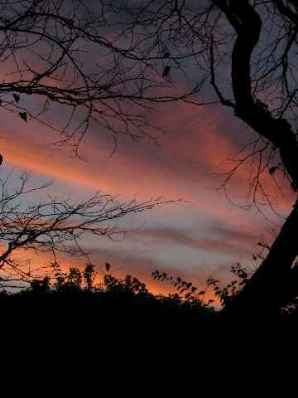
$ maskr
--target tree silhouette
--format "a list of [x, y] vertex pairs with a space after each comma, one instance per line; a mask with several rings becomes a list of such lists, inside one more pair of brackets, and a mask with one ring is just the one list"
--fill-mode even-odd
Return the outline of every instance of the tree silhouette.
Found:
[[[286, 0], [259, 1], [213, 0], [200, 2], [172, 0], [167, 2], [151, 1], [135, 2], [121, 1], [115, 6], [112, 1], [108, 2], [110, 12], [118, 12], [125, 21], [120, 27], [126, 35], [127, 41], [132, 43], [123, 57], [132, 59], [147, 71], [146, 77], [163, 75], [171, 64], [171, 78], [188, 86], [193, 82], [193, 87], [190, 93], [169, 94], [157, 100], [171, 101], [176, 100], [190, 101], [199, 105], [211, 103], [215, 100], [233, 111], [235, 117], [243, 121], [259, 137], [252, 143], [252, 150], [245, 159], [256, 156], [259, 165], [253, 180], [253, 199], [256, 200], [257, 191], [261, 191], [268, 200], [268, 196], [264, 191], [261, 178], [265, 171], [272, 175], [280, 168], [291, 185], [293, 193], [297, 197], [298, 176], [297, 107], [297, 70], [296, 65], [298, 10], [296, 1]], [[240, 315], [275, 314], [281, 306], [297, 295], [297, 268], [294, 263], [298, 250], [297, 240], [298, 210], [296, 201], [291, 212], [261, 265], [228, 307], [226, 312]], [[213, 89], [214, 96], [210, 96], [204, 88], [208, 85]], [[163, 72], [159, 73], [159, 65], [166, 61]], [[199, 92], [203, 102], [199, 102], [194, 95]], [[141, 95], [144, 102], [150, 99], [145, 95]], [[172, 83], [168, 80], [163, 83], [167, 86]], [[154, 84], [151, 77], [150, 84]]]
[[[296, 57], [297, 47], [298, 8], [295, 0], [206, 0], [198, 2], [191, 0], [144, 0], [140, 1], [122, 0], [100, 0], [96, 2], [77, 0], [66, 2], [55, 0], [26, 0], [17, 2], [9, 0], [0, 5], [1, 64], [4, 71], [0, 86], [2, 108], [17, 113], [25, 122], [32, 117], [46, 124], [49, 105], [58, 105], [66, 116], [59, 129], [65, 140], [72, 140], [78, 145], [91, 124], [95, 122], [115, 137], [120, 133], [135, 138], [152, 135], [150, 115], [156, 104], [174, 101], [182, 101], [200, 105], [219, 103], [228, 108], [257, 135], [249, 155], [257, 158], [259, 166], [253, 180], [253, 198], [256, 199], [256, 192], [263, 190], [261, 178], [265, 171], [273, 175], [277, 169], [282, 170], [297, 197], [298, 181], [297, 103], [298, 98]], [[264, 261], [231, 305], [228, 312], [253, 313], [269, 308], [274, 312], [283, 304], [297, 295], [297, 268], [294, 264], [298, 249], [297, 241], [298, 207], [296, 202]], [[34, 107], [28, 106], [27, 97], [34, 94], [38, 100]], [[214, 91], [204, 90], [207, 85]], [[181, 87], [189, 88], [181, 92]]]
[[[95, 283], [91, 286], [84, 280], [84, 276], [90, 273], [92, 267], [92, 273], [95, 279], [98, 275], [93, 266], [87, 264], [83, 270], [73, 267], [63, 274], [58, 281], [57, 276], [51, 279], [48, 276], [41, 279], [33, 279], [27, 287], [12, 294], [0, 293], [0, 304], [3, 297], [7, 300], [9, 297], [11, 303], [19, 299], [23, 300], [26, 306], [26, 299], [30, 310], [31, 299], [36, 299], [43, 300], [53, 307], [63, 305], [72, 305], [72, 302], [84, 304], [94, 303], [101, 312], [92, 314], [96, 317], [109, 316], [110, 311], [116, 311], [126, 317], [131, 313], [134, 316], [129, 320], [133, 323], [128, 327], [133, 327], [139, 322], [141, 317], [144, 321], [148, 316], [148, 321], [157, 321], [161, 322], [163, 317], [171, 319], [175, 322], [179, 322], [184, 317], [192, 322], [195, 327], [196, 321], [212, 319], [215, 315], [214, 309], [207, 303], [203, 303], [199, 296], [187, 299], [177, 290], [177, 294], [173, 295], [155, 295], [149, 292], [145, 284], [137, 278], [129, 274], [124, 276], [123, 278], [117, 277], [111, 272], [105, 274], [101, 283]], [[39, 303], [34, 303], [38, 307]]]

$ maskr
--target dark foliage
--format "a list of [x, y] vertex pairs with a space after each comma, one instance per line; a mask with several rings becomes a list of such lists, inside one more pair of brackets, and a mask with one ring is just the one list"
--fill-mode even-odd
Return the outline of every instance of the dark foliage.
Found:
[[[60, 361], [67, 359], [72, 366], [83, 367], [87, 366], [100, 371], [104, 369], [114, 378], [123, 372], [131, 372], [132, 381], [135, 379], [135, 371], [144, 372], [150, 368], [154, 375], [164, 372], [163, 368], [180, 373], [180, 369], [188, 371], [197, 370], [200, 383], [205, 383], [205, 374], [221, 374], [227, 372], [234, 376], [241, 366], [247, 366], [249, 360], [260, 359], [265, 352], [271, 353], [272, 346], [270, 341], [274, 339], [274, 352], [277, 353], [282, 342], [282, 349], [295, 340], [295, 333], [298, 322], [298, 312], [294, 310], [290, 316], [273, 320], [269, 325], [259, 321], [239, 323], [238, 319], [226, 318], [224, 312], [214, 310], [208, 302], [204, 303], [201, 299], [206, 293], [179, 277], [172, 277], [158, 271], [153, 272], [153, 278], [170, 282], [176, 289], [176, 293], [165, 296], [157, 296], [150, 293], [144, 283], [129, 274], [120, 279], [111, 274], [111, 266], [107, 264], [102, 285], [96, 284], [96, 274], [93, 266], [89, 263], [83, 271], [73, 267], [65, 274], [57, 272], [55, 280], [47, 278], [32, 281], [30, 287], [15, 293], [1, 291], [0, 296], [1, 321], [7, 337], [1, 338], [3, 342], [11, 341], [19, 347], [26, 349], [31, 358], [35, 359], [37, 350], [42, 361], [52, 358], [56, 366], [60, 366]], [[208, 281], [209, 286], [213, 286], [217, 296], [222, 302], [231, 300], [243, 283], [245, 272], [240, 266], [236, 266], [234, 272], [240, 278], [226, 286], [221, 287], [220, 282], [213, 280]], [[286, 339], [280, 334], [276, 337], [281, 330]]]
[[198, 299], [192, 299], [176, 294], [165, 296], [156, 296], [149, 292], [145, 284], [132, 275], [126, 275], [123, 279], [115, 277], [110, 271], [110, 265], [106, 263], [106, 272], [100, 285], [94, 283], [96, 275], [93, 265], [88, 264], [83, 272], [76, 268], [71, 268], [67, 274], [58, 271], [53, 282], [47, 277], [41, 280], [35, 280], [31, 282], [30, 287], [14, 293], [3, 291], [0, 295], [0, 306], [2, 313], [19, 321], [22, 326], [27, 325], [39, 328], [43, 326], [55, 330], [65, 327], [74, 331], [84, 328], [90, 332], [108, 339], [115, 334], [121, 339], [125, 336], [135, 337], [146, 336], [157, 340], [168, 335], [187, 332], [192, 340], [198, 332], [207, 335], [207, 331], [214, 322], [218, 315], [211, 307], [203, 303]]
[[[191, 283], [184, 280], [180, 277], [173, 277], [164, 272], [154, 271], [151, 276], [156, 280], [168, 282], [175, 288], [176, 292], [165, 296], [151, 294], [145, 284], [135, 277], [127, 274], [123, 279], [112, 275], [110, 263], [106, 263], [103, 281], [99, 284], [95, 282], [97, 275], [93, 265], [88, 263], [83, 271], [74, 267], [70, 268], [68, 273], [64, 273], [57, 267], [54, 280], [47, 277], [40, 280], [33, 280], [29, 287], [14, 293], [4, 290], [0, 294], [0, 306], [2, 314], [18, 320], [23, 325], [47, 325], [55, 329], [64, 326], [79, 328], [83, 325], [90, 331], [110, 334], [120, 330], [122, 334], [144, 335], [153, 330], [153, 335], [161, 337], [169, 333], [176, 335], [180, 333], [187, 333], [190, 339], [199, 336], [209, 337], [232, 326], [242, 327], [239, 319], [226, 318], [225, 310], [234, 299], [249, 277], [247, 271], [238, 264], [232, 267], [232, 273], [237, 277], [226, 285], [222, 286], [219, 281], [212, 278], [208, 278], [206, 289], [201, 291]], [[279, 317], [271, 320], [278, 325], [298, 324], [298, 316], [297, 305], [294, 301], [290, 307], [286, 308], [281, 312]], [[223, 310], [216, 310], [212, 307], [214, 300], [204, 298], [207, 289], [212, 290], [218, 301], [223, 305]], [[259, 318], [254, 320], [255, 324], [250, 326], [259, 327], [263, 321]]]

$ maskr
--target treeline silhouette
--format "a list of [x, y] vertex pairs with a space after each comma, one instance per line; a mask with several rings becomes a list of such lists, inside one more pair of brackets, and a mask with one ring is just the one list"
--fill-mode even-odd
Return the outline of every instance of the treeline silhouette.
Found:
[[[237, 277], [224, 286], [215, 278], [209, 278], [206, 282], [206, 289], [199, 289], [190, 282], [157, 270], [152, 273], [153, 279], [160, 282], [166, 282], [171, 285], [174, 292], [167, 295], [158, 295], [152, 294], [144, 283], [134, 276], [128, 275], [122, 278], [113, 275], [110, 264], [106, 263], [104, 276], [100, 283], [96, 282], [98, 276], [93, 265], [87, 264], [84, 270], [72, 267], [65, 274], [57, 267], [54, 278], [33, 279], [28, 287], [13, 291], [3, 288], [0, 292], [0, 305], [2, 316], [6, 315], [15, 317], [25, 324], [39, 322], [45, 322], [51, 325], [61, 324], [84, 325], [109, 328], [113, 327], [130, 330], [144, 330], [156, 326], [160, 332], [162, 329], [170, 331], [189, 330], [192, 334], [198, 332], [203, 333], [227, 324], [224, 314], [226, 309], [250, 277], [245, 269], [238, 264], [230, 270]], [[298, 324], [298, 316], [297, 303], [293, 302], [281, 311], [278, 318], [271, 321], [292, 325]], [[207, 291], [212, 291], [215, 299], [206, 299]], [[224, 309], [215, 308], [214, 301], [221, 304]]]
[[[8, 314], [14, 314], [25, 322], [46, 322], [52, 325], [59, 323], [76, 325], [82, 324], [94, 327], [121, 328], [122, 333], [126, 329], [143, 331], [155, 324], [159, 330], [166, 329], [193, 328], [203, 324], [207, 326], [216, 317], [216, 313], [210, 304], [205, 302], [195, 295], [194, 287], [178, 277], [176, 281], [176, 293], [165, 296], [155, 295], [150, 292], [145, 284], [135, 277], [127, 275], [123, 278], [115, 277], [110, 270], [110, 265], [106, 263], [106, 272], [101, 283], [95, 283], [96, 273], [93, 265], [87, 265], [82, 272], [77, 268], [72, 268], [66, 273], [58, 272], [53, 282], [47, 277], [30, 281], [30, 286], [13, 293], [6, 289], [0, 293], [0, 309]], [[166, 280], [167, 274], [156, 271], [152, 274], [155, 279]]]
[[[104, 367], [106, 359], [114, 363], [113, 368], [120, 372], [127, 367], [149, 366], [148, 358], [162, 360], [170, 360], [173, 366], [192, 366], [191, 361], [196, 360], [196, 368], [205, 370], [206, 364], [218, 371], [225, 368], [225, 363], [231, 363], [233, 369], [237, 369], [237, 363], [242, 363], [244, 358], [261, 356], [265, 349], [267, 353], [285, 350], [285, 344], [289, 345], [295, 342], [298, 322], [298, 312], [293, 302], [291, 311], [284, 311], [279, 318], [261, 325], [260, 319], [245, 324], [224, 317], [224, 309], [247, 281], [248, 275], [240, 265], [233, 267], [232, 272], [237, 277], [225, 285], [210, 277], [206, 282], [206, 289], [198, 289], [192, 283], [156, 270], [152, 274], [153, 279], [172, 285], [172, 293], [165, 295], [157, 295], [150, 292], [145, 283], [131, 275], [116, 278], [110, 265], [106, 263], [104, 276], [98, 283], [98, 276], [93, 265], [88, 264], [83, 270], [74, 267], [63, 273], [58, 269], [54, 278], [33, 279], [28, 287], [14, 291], [7, 289], [0, 290], [0, 304], [2, 331], [2, 342], [10, 341], [17, 346], [26, 347], [29, 356], [31, 350], [42, 350], [40, 354], [43, 360], [54, 354], [56, 363], [63, 357], [75, 357], [86, 356], [86, 365], [91, 365], [90, 359], [95, 355], [95, 361]], [[215, 297], [215, 302], [204, 297]], [[221, 302], [223, 309], [216, 307]], [[280, 332], [283, 328], [284, 332], [282, 339]], [[213, 296], [209, 295], [212, 288]], [[274, 339], [274, 345], [270, 342]]]

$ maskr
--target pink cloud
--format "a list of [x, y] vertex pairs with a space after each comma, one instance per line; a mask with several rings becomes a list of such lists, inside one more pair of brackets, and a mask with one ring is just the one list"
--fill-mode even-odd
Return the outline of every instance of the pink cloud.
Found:
[[[199, 216], [210, 221], [227, 227], [239, 234], [239, 230], [246, 234], [245, 239], [233, 237], [226, 231], [218, 237], [213, 236], [214, 231], [206, 230], [204, 238], [193, 238], [182, 231], [174, 230], [159, 228], [142, 232], [144, 239], [157, 240], [163, 244], [167, 242], [175, 246], [183, 245], [187, 247], [209, 252], [210, 256], [221, 253], [231, 255], [249, 254], [254, 248], [258, 237], [263, 232], [263, 223], [259, 221], [253, 213], [245, 213], [229, 204], [223, 193], [215, 190], [220, 180], [215, 174], [229, 171], [232, 163], [225, 160], [238, 155], [240, 139], [235, 139], [235, 133], [242, 133], [240, 125], [232, 124], [225, 114], [204, 107], [199, 108], [189, 104], [174, 104], [167, 106], [160, 106], [160, 110], [155, 119], [168, 129], [168, 133], [160, 137], [160, 148], [147, 142], [134, 143], [120, 139], [117, 150], [111, 159], [107, 140], [99, 132], [92, 130], [81, 150], [81, 155], [85, 161], [75, 159], [65, 150], [60, 150], [48, 144], [51, 140], [49, 133], [30, 121], [26, 126], [20, 121], [11, 124], [11, 131], [2, 131], [1, 151], [9, 165], [28, 170], [37, 175], [53, 178], [59, 182], [71, 184], [78, 192], [101, 190], [125, 198], [136, 197], [141, 200], [161, 196], [166, 199], [174, 199], [181, 198], [188, 202], [185, 208], [189, 218], [193, 211], [193, 220], [199, 218], [194, 226], [200, 230]], [[289, 194], [280, 194], [272, 177], [265, 173], [263, 179], [263, 183], [279, 210], [285, 214], [289, 210], [290, 200]], [[236, 172], [230, 187], [231, 193], [242, 200], [246, 191], [251, 170], [250, 166], [246, 164]], [[166, 208], [162, 212], [163, 216], [167, 215], [174, 220], [178, 219], [176, 207]], [[144, 268], [145, 260], [139, 262], [136, 267]]]

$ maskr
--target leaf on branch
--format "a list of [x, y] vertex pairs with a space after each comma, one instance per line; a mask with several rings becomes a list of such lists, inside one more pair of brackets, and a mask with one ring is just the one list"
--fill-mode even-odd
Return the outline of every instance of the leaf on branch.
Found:
[[20, 96], [19, 95], [14, 93], [13, 96], [14, 99], [16, 103], [19, 103], [20, 99]]
[[0, 153], [0, 166], [3, 162], [3, 157]]
[[105, 267], [107, 274], [110, 270], [111, 266], [109, 263], [105, 263]]
[[168, 64], [167, 67], [166, 65], [163, 71], [162, 76], [164, 78], [168, 76], [171, 68], [170, 67]]
[[28, 121], [28, 116], [27, 112], [19, 112], [19, 114], [20, 118], [26, 122]]
[[272, 175], [277, 171], [278, 167], [276, 166], [274, 166], [269, 169], [269, 174]]

